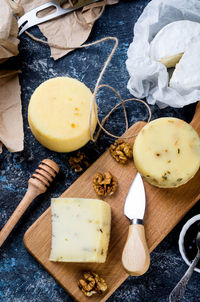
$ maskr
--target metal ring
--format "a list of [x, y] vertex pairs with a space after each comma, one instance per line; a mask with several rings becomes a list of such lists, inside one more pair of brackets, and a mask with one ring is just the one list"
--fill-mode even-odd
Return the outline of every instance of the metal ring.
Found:
[[135, 218], [131, 220], [131, 224], [143, 224], [143, 220], [141, 219]]

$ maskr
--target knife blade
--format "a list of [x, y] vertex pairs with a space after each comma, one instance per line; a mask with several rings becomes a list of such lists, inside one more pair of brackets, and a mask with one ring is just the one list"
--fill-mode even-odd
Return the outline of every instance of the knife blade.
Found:
[[[19, 36], [25, 31], [29, 28], [35, 25], [37, 25], [56, 18], [76, 10], [90, 4], [100, 1], [101, 0], [78, 0], [76, 4], [72, 7], [70, 7], [65, 9], [61, 7], [57, 1], [58, 0], [53, 0], [49, 2], [48, 2], [37, 7], [24, 14], [21, 18], [18, 19], [18, 25], [19, 31], [18, 36]], [[48, 8], [54, 8], [53, 12], [48, 13], [48, 15], [41, 17], [38, 16], [39, 12], [46, 10]]]
[[138, 276], [144, 274], [148, 270], [150, 263], [150, 257], [148, 247], [146, 242], [145, 233], [143, 222], [144, 212], [145, 214], [146, 200], [145, 191], [143, 181], [141, 176], [138, 172], [134, 179], [127, 195], [124, 207], [124, 214], [132, 221], [129, 227], [128, 236], [123, 250], [122, 257], [122, 264], [126, 272], [134, 276]]

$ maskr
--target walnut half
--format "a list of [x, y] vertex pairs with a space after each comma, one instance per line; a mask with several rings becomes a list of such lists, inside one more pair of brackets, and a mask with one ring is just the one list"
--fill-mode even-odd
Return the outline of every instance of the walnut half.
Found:
[[69, 159], [69, 163], [72, 169], [76, 172], [82, 172], [82, 171], [87, 169], [90, 165], [88, 158], [83, 152], [79, 150], [79, 152], [78, 150], [75, 156], [71, 156]]
[[94, 294], [98, 293], [100, 294], [106, 291], [107, 289], [107, 285], [104, 279], [100, 277], [99, 276], [99, 275], [93, 272], [86, 272], [83, 274], [83, 278], [78, 281], [78, 285], [81, 290], [85, 296], [89, 297], [93, 295]]
[[111, 155], [118, 163], [122, 164], [126, 164], [128, 160], [133, 158], [133, 153], [132, 148], [130, 144], [120, 139], [118, 139], [110, 146], [109, 150]]
[[117, 185], [117, 178], [114, 176], [109, 172], [105, 172], [104, 175], [104, 176], [100, 173], [96, 173], [93, 179], [93, 187], [96, 193], [101, 196], [112, 195], [116, 191]]

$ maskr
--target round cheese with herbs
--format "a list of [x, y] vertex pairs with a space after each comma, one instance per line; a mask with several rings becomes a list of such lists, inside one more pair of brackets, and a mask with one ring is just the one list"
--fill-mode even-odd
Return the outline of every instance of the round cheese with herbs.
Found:
[[161, 29], [150, 43], [150, 57], [155, 60], [160, 62], [168, 68], [173, 67], [178, 63], [186, 49], [195, 39], [199, 41], [200, 35], [200, 23], [187, 20], [180, 20], [168, 24]]
[[[67, 77], [56, 77], [48, 80], [42, 83], [34, 92], [30, 100], [28, 111], [28, 119], [31, 131], [35, 137], [42, 145], [51, 150], [59, 152], [70, 152], [78, 149], [85, 145], [90, 139], [89, 121], [92, 93], [86, 85], [75, 79]], [[96, 127], [97, 121], [94, 109], [93, 111], [91, 124], [92, 132], [94, 132]]]
[[166, 188], [173, 188], [184, 184], [192, 178], [198, 170], [200, 166], [200, 139], [198, 134], [191, 125], [180, 119], [169, 117], [165, 117], [154, 120], [145, 125], [136, 138], [133, 149], [134, 162], [136, 167], [141, 174], [150, 183], [156, 186]]

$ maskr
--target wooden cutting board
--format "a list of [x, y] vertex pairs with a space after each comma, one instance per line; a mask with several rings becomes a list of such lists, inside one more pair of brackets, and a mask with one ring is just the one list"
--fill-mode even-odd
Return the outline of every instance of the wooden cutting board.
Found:
[[[123, 214], [123, 208], [125, 199], [130, 186], [136, 174], [136, 170], [132, 161], [124, 166], [115, 162], [107, 150], [93, 165], [70, 186], [61, 196], [68, 197], [97, 198], [92, 186], [92, 180], [95, 173], [109, 171], [118, 178], [118, 188], [116, 192], [113, 196], [104, 198], [111, 206], [112, 210], [112, 223], [111, 238], [106, 264], [96, 264], [56, 263], [48, 261], [51, 245], [51, 212], [49, 207], [41, 216], [26, 232], [24, 238], [24, 244], [28, 250], [44, 267], [67, 291], [75, 300], [83, 302], [90, 301], [106, 301], [128, 276], [123, 269], [121, 263], [121, 256], [124, 244], [127, 236], [129, 221]], [[151, 252], [174, 227], [181, 219], [200, 198], [200, 190], [199, 186], [200, 180], [200, 169], [193, 179], [184, 185], [174, 189], [161, 189], [153, 186], [144, 181], [145, 188], [147, 199], [147, 204], [144, 221], [147, 243]], [[91, 270], [98, 273], [105, 279], [108, 285], [108, 291], [103, 295], [95, 295], [89, 298], [85, 297], [77, 286], [77, 282], [80, 278], [82, 271]], [[195, 115], [191, 124], [197, 131], [200, 135], [200, 103], [198, 103]], [[125, 134], [126, 136], [136, 134], [144, 126], [145, 122], [139, 122], [131, 127]], [[129, 139], [129, 142], [133, 144], [134, 139]], [[87, 234], [82, 235], [87, 237]]]

